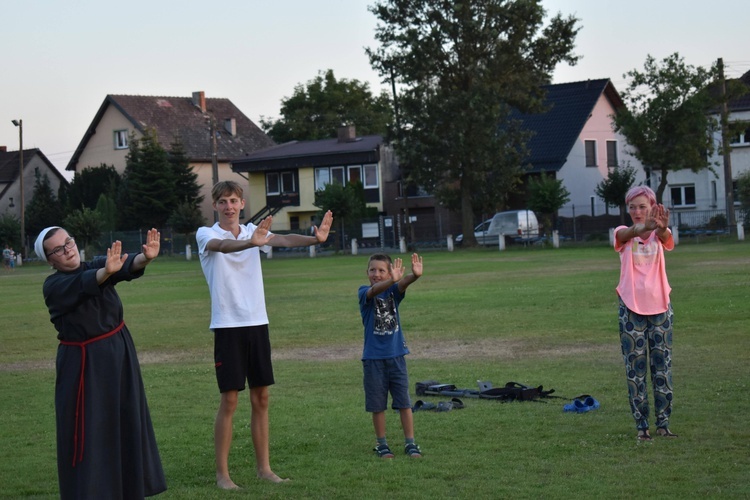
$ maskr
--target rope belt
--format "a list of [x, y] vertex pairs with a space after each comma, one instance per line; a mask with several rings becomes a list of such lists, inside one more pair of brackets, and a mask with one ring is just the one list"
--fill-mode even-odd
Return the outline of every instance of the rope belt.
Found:
[[[113, 330], [102, 335], [80, 342], [64, 341], [60, 340], [60, 345], [71, 346], [77, 346], [81, 348], [81, 362], [75, 413], [74, 447], [73, 468], [79, 462], [83, 460], [84, 441], [85, 433], [85, 414], [84, 410], [85, 386], [85, 374], [86, 346], [94, 342], [99, 341], [112, 336], [119, 332], [124, 326], [124, 320]], [[79, 428], [80, 430], [80, 447], [78, 443]]]

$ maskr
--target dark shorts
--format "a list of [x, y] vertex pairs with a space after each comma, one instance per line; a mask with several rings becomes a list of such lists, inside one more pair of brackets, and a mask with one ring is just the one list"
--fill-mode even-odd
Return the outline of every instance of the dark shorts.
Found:
[[381, 412], [387, 410], [387, 398], [389, 391], [392, 398], [392, 409], [410, 408], [411, 404], [408, 389], [408, 378], [405, 357], [400, 356], [395, 358], [379, 360], [363, 360], [365, 400], [365, 409], [369, 412]]
[[218, 328], [214, 330], [214, 355], [216, 376], [220, 392], [225, 392], [234, 390], [241, 391], [245, 389], [246, 379], [250, 388], [274, 385], [274, 379], [271, 360], [271, 349], [267, 324], [257, 326], [230, 328]]

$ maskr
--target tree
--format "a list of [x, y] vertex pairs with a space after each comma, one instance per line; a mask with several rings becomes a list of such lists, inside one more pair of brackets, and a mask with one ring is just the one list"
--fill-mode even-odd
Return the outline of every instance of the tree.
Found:
[[164, 228], [171, 213], [178, 203], [175, 193], [175, 177], [166, 152], [159, 143], [155, 130], [149, 128], [139, 140], [131, 136], [129, 153], [126, 158], [126, 166], [120, 198], [120, 207], [121, 213], [120, 228], [125, 229]]
[[316, 140], [336, 137], [338, 127], [345, 124], [355, 125], [359, 135], [386, 134], [392, 115], [391, 101], [387, 93], [383, 92], [377, 97], [373, 96], [368, 83], [344, 79], [336, 80], [333, 70], [329, 69], [325, 73], [321, 72], [304, 86], [300, 84], [295, 87], [293, 95], [282, 100], [281, 118], [277, 120], [261, 118], [261, 127], [275, 142], [282, 143], [294, 140]]
[[746, 227], [750, 222], [750, 171], [746, 171], [738, 176], [737, 181], [737, 190], [738, 200], [741, 204], [742, 210], [744, 214], [744, 223]]
[[86, 168], [76, 173], [68, 187], [61, 191], [60, 200], [66, 214], [83, 207], [95, 209], [102, 193], [115, 200], [121, 181], [121, 177], [113, 166], [102, 163], [97, 167]]
[[102, 223], [101, 231], [113, 231], [117, 229], [117, 209], [115, 201], [110, 197], [102, 193], [99, 197], [95, 210], [100, 216]]
[[181, 137], [175, 137], [166, 156], [172, 168], [172, 173], [174, 177], [174, 194], [179, 203], [187, 203], [197, 207], [203, 202], [204, 196], [200, 194], [202, 186], [197, 183], [198, 175], [190, 166], [188, 158]]
[[4, 245], [7, 244], [14, 248], [22, 248], [20, 233], [21, 227], [20, 220], [15, 216], [7, 212], [0, 216], [0, 245]]
[[711, 131], [718, 127], [717, 120], [709, 115], [710, 110], [721, 102], [718, 93], [710, 91], [709, 86], [717, 76], [716, 64], [709, 69], [687, 65], [677, 52], [658, 62], [650, 55], [646, 58], [643, 71], [631, 70], [623, 76], [630, 78], [630, 83], [621, 96], [627, 105], [613, 116], [615, 130], [622, 133], [632, 148], [631, 153], [646, 166], [660, 172], [661, 179], [656, 190], [657, 202], [662, 203], [664, 191], [668, 183], [668, 171], [686, 169], [696, 172], [709, 166], [707, 158], [716, 150]]
[[79, 248], [86, 248], [92, 243], [98, 240], [102, 233], [102, 222], [101, 217], [96, 211], [92, 210], [87, 207], [83, 207], [82, 209], [76, 210], [64, 218], [63, 224], [67, 231], [76, 238]]
[[596, 186], [595, 192], [608, 206], [619, 207], [620, 222], [625, 225], [625, 215], [626, 211], [625, 202], [625, 197], [628, 191], [634, 183], [636, 175], [636, 169], [628, 164], [625, 166], [618, 166], [609, 172], [609, 176]]
[[578, 29], [575, 17], [563, 18], [559, 13], [543, 28], [545, 13], [540, 0], [477, 0], [465, 2], [437, 2], [430, 0], [382, 0], [369, 8], [380, 20], [375, 36], [381, 45], [377, 50], [367, 49], [372, 66], [384, 77], [392, 77], [402, 85], [398, 101], [402, 125], [395, 147], [408, 182], [415, 181], [434, 194], [448, 208], [461, 210], [465, 244], [476, 245], [473, 230], [475, 214], [502, 208], [509, 193], [515, 188], [522, 173], [528, 135], [519, 122], [509, 119], [512, 108], [527, 113], [543, 111], [544, 92], [541, 86], [549, 83], [555, 66], [564, 61], [574, 65], [578, 58], [571, 54]]
[[185, 236], [187, 242], [190, 234], [194, 233], [201, 226], [205, 225], [205, 220], [200, 210], [195, 204], [188, 202], [184, 202], [179, 204], [170, 216], [168, 223], [174, 231]]
[[326, 185], [324, 189], [316, 191], [314, 205], [320, 208], [320, 220], [326, 211], [331, 210], [334, 214], [338, 214], [335, 219], [339, 229], [339, 235], [336, 239], [337, 243], [336, 247], [337, 251], [343, 248], [345, 228], [349, 227], [351, 229], [356, 223], [360, 222], [366, 211], [366, 205], [363, 188], [361, 183], [356, 182], [354, 183], [348, 183], [345, 187], [338, 183], [331, 183]]
[[552, 176], [548, 176], [543, 174], [539, 178], [529, 178], [529, 195], [528, 206], [536, 213], [540, 215], [543, 221], [543, 226], [547, 235], [551, 235], [554, 219], [559, 209], [563, 207], [570, 199], [570, 193], [563, 185], [562, 180], [557, 180]]
[[35, 174], [35, 184], [32, 198], [26, 206], [25, 215], [25, 227], [27, 234], [35, 236], [45, 228], [54, 225], [59, 225], [61, 216], [61, 206], [52, 189], [47, 174], [41, 175], [37, 171]]

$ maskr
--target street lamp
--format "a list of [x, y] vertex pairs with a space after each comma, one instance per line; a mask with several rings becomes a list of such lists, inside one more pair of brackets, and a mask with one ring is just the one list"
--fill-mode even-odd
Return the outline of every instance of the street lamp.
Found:
[[23, 124], [22, 120], [14, 120], [11, 121], [15, 126], [19, 128], [19, 160], [20, 194], [20, 209], [21, 241], [23, 258], [27, 258], [28, 256], [26, 249], [25, 229], [25, 213], [24, 190], [24, 177], [23, 168], [24, 164], [23, 155]]

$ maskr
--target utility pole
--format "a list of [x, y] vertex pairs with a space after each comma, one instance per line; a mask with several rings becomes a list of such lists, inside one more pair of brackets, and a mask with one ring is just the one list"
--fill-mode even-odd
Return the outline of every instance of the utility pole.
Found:
[[28, 258], [27, 248], [25, 234], [25, 217], [24, 170], [23, 131], [23, 123], [21, 119], [17, 120], [12, 120], [12, 123], [19, 128], [19, 167], [20, 189], [20, 224], [22, 253], [23, 259]]
[[[217, 149], [216, 127], [214, 115], [212, 114], [209, 115], [211, 141], [212, 157], [212, 182], [215, 186], [219, 181]], [[218, 213], [214, 210], [214, 222], [218, 222]]]
[[723, 164], [725, 196], [727, 219], [728, 226], [730, 229], [735, 226], [733, 187], [731, 157], [731, 148], [728, 127], [728, 109], [726, 91], [726, 83], [724, 73], [723, 58], [718, 58], [717, 65], [719, 76], [721, 99], [721, 117], [720, 117]]

